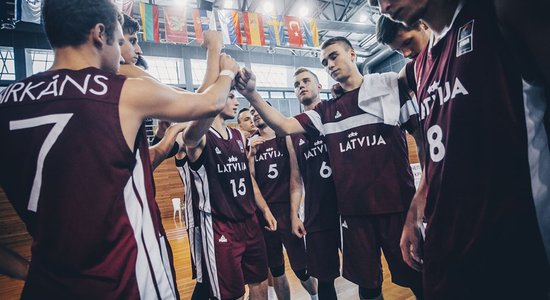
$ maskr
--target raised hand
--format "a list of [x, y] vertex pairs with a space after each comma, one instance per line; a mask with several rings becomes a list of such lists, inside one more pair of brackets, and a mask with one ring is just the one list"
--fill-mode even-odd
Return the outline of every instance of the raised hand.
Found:
[[221, 32], [210, 30], [203, 32], [203, 43], [200, 45], [204, 48], [209, 49], [219, 49], [223, 48], [223, 39], [221, 33]]
[[240, 67], [238, 63], [230, 56], [224, 53], [223, 52], [220, 56], [220, 71], [225, 70], [231, 70], [235, 75], [239, 73]]
[[252, 71], [245, 67], [245, 68], [241, 69], [237, 77], [236, 84], [236, 88], [239, 93], [246, 97], [246, 96], [251, 94], [255, 91], [256, 87], [256, 77], [254, 73]]

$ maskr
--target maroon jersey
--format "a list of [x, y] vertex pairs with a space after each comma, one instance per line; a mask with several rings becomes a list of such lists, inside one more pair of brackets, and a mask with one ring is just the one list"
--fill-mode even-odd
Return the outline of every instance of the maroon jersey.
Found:
[[366, 215], [402, 212], [407, 210], [415, 190], [413, 178], [408, 159], [408, 153], [405, 135], [401, 127], [414, 131], [414, 121], [416, 114], [413, 101], [400, 102], [396, 73], [387, 73], [385, 74], [370, 74], [365, 76], [361, 87], [329, 101], [323, 101], [313, 110], [294, 116], [310, 136], [325, 135], [331, 165], [335, 166], [332, 171], [337, 193], [339, 211], [343, 215]]
[[0, 94], [0, 138], [6, 146], [0, 148], [0, 182], [11, 202], [25, 223], [33, 239], [31, 265], [22, 298], [74, 299], [141, 298], [177, 298], [178, 294], [174, 277], [170, 250], [161, 224], [159, 211], [155, 201], [151, 165], [145, 131], [141, 129], [131, 150], [127, 145], [119, 122], [119, 97], [125, 78], [93, 68], [78, 70], [60, 70], [43, 72], [11, 85]]
[[[491, 280], [501, 280], [500, 286], [516, 286], [524, 290], [531, 290], [530, 286], [523, 285], [525, 273], [534, 268], [540, 269], [547, 263], [541, 253], [541, 244], [537, 226], [531, 193], [521, 79], [518, 73], [511, 69], [512, 64], [506, 55], [493, 10], [484, 2], [468, 1], [455, 17], [449, 30], [435, 46], [432, 42], [418, 57], [415, 64], [418, 88], [417, 94], [421, 110], [421, 123], [427, 155], [425, 166], [426, 182], [428, 189], [426, 208], [427, 225], [424, 252], [425, 286], [430, 286], [429, 294], [443, 300], [447, 295], [442, 292], [450, 281], [463, 277], [476, 282], [470, 275], [481, 274]], [[468, 269], [477, 271], [459, 275], [451, 273], [453, 269], [457, 272]], [[519, 262], [501, 263], [520, 258]]]
[[304, 225], [308, 233], [328, 229], [337, 229], [339, 225], [339, 218], [336, 200], [336, 191], [332, 175], [332, 170], [328, 155], [328, 149], [323, 136], [309, 139], [306, 135], [300, 134], [292, 135], [293, 144], [304, 186], [305, 193], [304, 204]]
[[241, 221], [249, 218], [256, 210], [251, 178], [249, 172], [245, 146], [243, 142], [242, 135], [237, 129], [226, 127], [229, 138], [225, 139], [212, 127], [206, 134], [206, 145], [197, 161], [189, 163], [192, 171], [193, 179], [193, 186], [197, 189], [199, 210], [210, 213], [218, 218], [234, 221]]
[[255, 172], [255, 178], [262, 195], [266, 199], [267, 204], [290, 203], [290, 167], [288, 151], [285, 137], [276, 137], [257, 146], [257, 149], [254, 160]]

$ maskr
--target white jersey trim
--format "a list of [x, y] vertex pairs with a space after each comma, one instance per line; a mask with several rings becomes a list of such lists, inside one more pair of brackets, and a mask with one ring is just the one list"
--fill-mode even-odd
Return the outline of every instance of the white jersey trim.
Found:
[[[159, 244], [153, 224], [145, 189], [145, 179], [142, 161], [140, 155], [140, 151], [136, 150], [136, 157], [137, 162], [134, 168], [132, 176], [128, 181], [124, 189], [124, 195], [126, 210], [131, 225], [133, 229], [138, 251], [136, 263], [136, 278], [141, 299], [152, 299], [156, 298], [165, 299], [176, 299], [176, 294], [175, 287], [172, 276], [172, 272], [167, 252], [162, 253], [166, 246]], [[161, 243], [166, 241], [162, 237], [159, 237]], [[156, 294], [157, 288], [160, 294]], [[138, 202], [141, 198], [142, 203]]]
[[368, 113], [356, 115], [337, 122], [327, 123], [324, 124], [324, 134], [327, 135], [343, 132], [351, 129], [366, 125], [381, 123], [383, 123], [383, 120], [375, 116]]
[[209, 185], [207, 173], [204, 164], [197, 171], [193, 170], [189, 168], [193, 174], [195, 188], [197, 189], [199, 205], [199, 210], [209, 213], [211, 213], [211, 205], [209, 191]]
[[541, 233], [546, 249], [546, 254], [550, 262], [550, 153], [548, 137], [547, 137], [543, 120], [544, 114], [546, 110], [546, 99], [543, 87], [532, 85], [523, 80], [524, 104], [528, 138], [528, 151], [532, 190], [533, 196]]

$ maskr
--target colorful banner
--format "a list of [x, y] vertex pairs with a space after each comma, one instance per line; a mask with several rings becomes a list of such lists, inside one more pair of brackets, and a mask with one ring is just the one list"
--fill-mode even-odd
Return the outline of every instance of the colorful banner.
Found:
[[268, 25], [268, 35], [270, 42], [270, 46], [285, 46], [286, 42], [284, 31], [284, 23], [283, 16], [279, 15], [277, 16], [265, 16], [266, 20], [266, 24]]
[[146, 41], [160, 42], [159, 31], [159, 23], [158, 19], [159, 17], [158, 6], [144, 3], [140, 1], [140, 11], [142, 22], [143, 39]]
[[121, 12], [129, 16], [133, 15], [132, 14], [132, 12], [134, 0], [113, 0], [113, 1], [117, 7], [118, 7]]
[[319, 47], [319, 37], [316, 20], [312, 18], [306, 18], [308, 19], [303, 19], [302, 22], [304, 32], [304, 36], [306, 41], [306, 45], [310, 47]]
[[295, 47], [302, 47], [303, 43], [302, 34], [300, 26], [300, 18], [296, 17], [285, 16], [286, 25], [288, 33], [289, 41], [289, 45]]
[[201, 44], [203, 41], [202, 35], [203, 31], [206, 31], [210, 29], [216, 30], [216, 26], [215, 19], [211, 12], [209, 11], [198, 9], [193, 9], [192, 16], [193, 14], [193, 21], [197, 43]]
[[221, 28], [224, 44], [242, 44], [242, 38], [239, 19], [238, 15], [238, 11], [232, 10], [218, 10], [218, 16]]
[[244, 26], [247, 39], [246, 44], [250, 45], [259, 46], [265, 46], [265, 38], [262, 19], [257, 13], [243, 12]]
[[182, 43], [184, 44], [188, 43], [187, 21], [186, 11], [185, 7], [181, 7], [164, 7], [165, 32], [166, 34], [165, 36], [166, 42], [178, 43]]
[[15, 10], [15, 14], [16, 20], [19, 20], [23, 22], [29, 22], [39, 24], [41, 23], [41, 12], [42, 0], [16, 0]]

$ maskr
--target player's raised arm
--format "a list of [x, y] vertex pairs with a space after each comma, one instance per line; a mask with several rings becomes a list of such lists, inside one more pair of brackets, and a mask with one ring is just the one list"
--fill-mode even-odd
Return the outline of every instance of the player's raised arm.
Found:
[[259, 113], [265, 121], [278, 135], [283, 136], [295, 133], [305, 133], [304, 129], [296, 119], [291, 117], [286, 117], [266, 102], [256, 90], [256, 75], [246, 68], [243, 68], [239, 74], [236, 84], [237, 91], [243, 95]]

